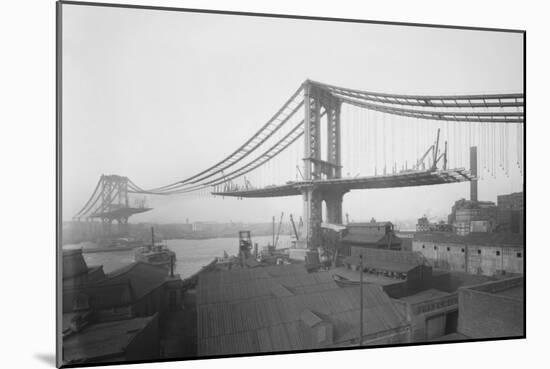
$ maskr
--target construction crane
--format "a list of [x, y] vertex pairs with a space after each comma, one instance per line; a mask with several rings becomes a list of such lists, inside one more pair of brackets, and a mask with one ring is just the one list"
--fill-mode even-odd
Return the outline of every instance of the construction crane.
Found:
[[274, 248], [276, 248], [278, 242], [281, 229], [283, 217], [284, 216], [284, 212], [282, 212], [281, 215], [278, 227], [276, 238], [274, 242]]
[[437, 136], [436, 140], [434, 144], [430, 146], [420, 159], [419, 159], [414, 167], [415, 171], [420, 169], [425, 170], [426, 166], [424, 162], [427, 157], [431, 152], [432, 156], [432, 164], [430, 167], [429, 171], [437, 171], [437, 165], [442, 158], [443, 160], [443, 170], [446, 170], [447, 164], [447, 141], [445, 141], [445, 147], [444, 152], [439, 155], [439, 148], [440, 128], [437, 131]]
[[292, 227], [297, 241], [299, 240], [299, 236], [293, 217], [291, 213], [289, 216]]

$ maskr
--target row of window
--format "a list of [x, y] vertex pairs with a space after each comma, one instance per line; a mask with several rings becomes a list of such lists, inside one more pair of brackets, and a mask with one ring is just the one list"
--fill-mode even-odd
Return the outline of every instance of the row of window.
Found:
[[[522, 257], [522, 253], [521, 252], [517, 252], [516, 255], [516, 257], [520, 258]], [[496, 256], [500, 256], [501, 254], [501, 253], [498, 249], [496, 252]], [[482, 251], [483, 250], [479, 249], [478, 248], [477, 253], [481, 255]], [[436, 245], [433, 246], [434, 250], [438, 250], [438, 246]], [[466, 249], [462, 248], [461, 248], [461, 252], [464, 253]], [[447, 247], [446, 250], [449, 251], [450, 251], [450, 247]], [[423, 243], [422, 248], [425, 249], [425, 245]]]

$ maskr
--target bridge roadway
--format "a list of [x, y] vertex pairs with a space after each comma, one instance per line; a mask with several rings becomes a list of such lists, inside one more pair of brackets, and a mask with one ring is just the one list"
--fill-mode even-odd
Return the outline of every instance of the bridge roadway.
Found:
[[122, 218], [128, 218], [132, 215], [149, 211], [151, 208], [140, 207], [136, 208], [128, 207], [122, 207], [105, 211], [95, 212], [88, 217], [93, 218], [104, 218], [114, 220]]
[[267, 186], [262, 188], [237, 190], [224, 192], [212, 192], [212, 195], [245, 198], [281, 197], [301, 195], [303, 189], [308, 188], [315, 187], [322, 190], [330, 190], [346, 192], [350, 190], [367, 189], [376, 189], [406, 187], [431, 185], [456, 183], [474, 180], [477, 178], [464, 168], [436, 171], [410, 171], [387, 175], [372, 176], [348, 178], [326, 179], [322, 179], [305, 181], [292, 181], [282, 185]]

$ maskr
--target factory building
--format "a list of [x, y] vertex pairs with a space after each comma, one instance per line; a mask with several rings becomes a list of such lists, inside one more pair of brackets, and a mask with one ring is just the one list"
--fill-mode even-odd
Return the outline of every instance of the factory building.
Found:
[[421, 253], [434, 268], [489, 276], [508, 274], [523, 274], [524, 256], [524, 242], [522, 234], [506, 233], [471, 233], [465, 236], [461, 236], [451, 233], [434, 233], [419, 233], [415, 235], [412, 245], [412, 250]]
[[475, 201], [460, 199], [451, 207], [451, 213], [448, 217], [448, 223], [453, 227], [453, 232], [459, 235], [466, 235], [472, 232], [491, 232], [495, 231], [497, 223], [497, 207], [494, 202], [486, 201]]

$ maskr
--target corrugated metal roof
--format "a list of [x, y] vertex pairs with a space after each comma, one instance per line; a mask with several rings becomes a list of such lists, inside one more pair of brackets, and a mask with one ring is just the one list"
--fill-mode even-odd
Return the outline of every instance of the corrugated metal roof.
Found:
[[88, 360], [109, 355], [123, 355], [127, 346], [136, 335], [156, 318], [156, 316], [137, 318], [90, 325], [80, 332], [69, 336], [63, 340], [63, 358], [66, 363], [73, 361], [84, 360]]
[[[198, 321], [198, 351], [201, 356], [308, 349], [321, 347], [315, 330], [301, 318], [309, 314], [332, 324], [334, 343], [356, 338], [349, 332], [359, 325], [360, 287], [340, 288], [334, 283], [330, 274], [324, 272], [308, 274], [302, 264], [286, 266], [266, 267], [252, 270], [240, 270], [205, 273], [200, 276], [197, 289]], [[364, 285], [364, 296], [365, 335], [406, 326], [405, 319], [393, 305], [392, 301], [378, 285]], [[282, 286], [293, 293], [275, 297], [272, 293], [273, 284]], [[240, 294], [232, 288], [235, 286], [246, 293]]]

